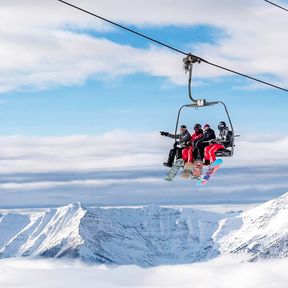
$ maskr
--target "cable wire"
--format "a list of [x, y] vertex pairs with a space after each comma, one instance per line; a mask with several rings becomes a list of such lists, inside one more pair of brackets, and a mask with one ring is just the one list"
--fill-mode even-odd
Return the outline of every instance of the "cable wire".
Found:
[[187, 53], [183, 51], [171, 46], [167, 44], [154, 39], [136, 31], [119, 24], [108, 19], [98, 15], [65, 1], [61, 0], [56, 0], [64, 4], [81, 11], [111, 24], [125, 30], [144, 38], [155, 43], [187, 56], [191, 56], [196, 60], [199, 62], [203, 62], [210, 65], [229, 72], [249, 79], [266, 85], [283, 91], [288, 92], [288, 89], [279, 86], [259, 79], [236, 71], [217, 64], [211, 62], [190, 53]]
[[279, 8], [287, 12], [288, 12], [288, 9], [285, 8], [279, 5], [267, 0], [263, 0], [266, 2]]

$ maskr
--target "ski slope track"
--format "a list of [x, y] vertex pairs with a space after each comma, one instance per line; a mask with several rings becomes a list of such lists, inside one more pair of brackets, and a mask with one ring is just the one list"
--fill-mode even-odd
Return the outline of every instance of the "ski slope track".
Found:
[[168, 208], [152, 205], [135, 208], [85, 208], [79, 202], [55, 209], [50, 209], [41, 214], [26, 214], [10, 213], [0, 214], [0, 258], [27, 256], [33, 257], [66, 258], [80, 259], [87, 263], [101, 263], [119, 265], [126, 265], [133, 264], [145, 267], [167, 264], [179, 264], [205, 261], [223, 254], [240, 254], [244, 262], [288, 257], [288, 192], [280, 197], [263, 204], [244, 213], [227, 213], [223, 214], [187, 208]]

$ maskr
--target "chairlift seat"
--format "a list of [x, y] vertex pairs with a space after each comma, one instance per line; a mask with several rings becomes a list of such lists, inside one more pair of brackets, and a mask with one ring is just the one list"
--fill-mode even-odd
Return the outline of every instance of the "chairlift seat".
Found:
[[232, 156], [232, 151], [230, 149], [224, 148], [226, 149], [219, 149], [215, 154], [216, 157], [228, 157]]
[[223, 144], [225, 148], [221, 149], [220, 148], [217, 152], [216, 150], [215, 156], [218, 157], [229, 157], [233, 155], [233, 150], [235, 149], [231, 149], [234, 147], [234, 142], [232, 137], [230, 140], [230, 141], [223, 143]]

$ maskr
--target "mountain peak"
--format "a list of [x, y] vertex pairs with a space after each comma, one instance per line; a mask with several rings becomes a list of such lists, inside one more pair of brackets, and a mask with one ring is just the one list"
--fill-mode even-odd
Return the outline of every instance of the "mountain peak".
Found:
[[75, 257], [89, 263], [134, 264], [142, 266], [150, 266], [164, 264], [180, 264], [206, 260], [220, 254], [233, 253], [241, 254], [246, 260], [251, 261], [270, 258], [287, 257], [288, 253], [288, 192], [278, 198], [265, 203], [244, 213], [223, 214], [188, 208], [178, 208], [162, 207], [154, 204], [140, 207], [100, 208], [86, 208], [79, 202], [48, 210], [44, 214], [19, 215], [9, 214], [0, 216], [0, 258], [18, 256]]
[[235, 253], [242, 254], [249, 261], [253, 261], [260, 259], [286, 257], [288, 253], [288, 193], [285, 194], [277, 198], [267, 202], [236, 217], [225, 219], [220, 222], [220, 228], [214, 234], [215, 239], [218, 239], [219, 250], [223, 253]]

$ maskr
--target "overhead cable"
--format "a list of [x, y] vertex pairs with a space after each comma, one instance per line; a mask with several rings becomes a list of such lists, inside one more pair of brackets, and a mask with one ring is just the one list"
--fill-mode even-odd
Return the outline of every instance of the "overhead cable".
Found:
[[287, 12], [288, 12], [288, 9], [285, 8], [279, 5], [267, 0], [263, 0], [266, 2], [279, 8]]
[[126, 27], [110, 20], [79, 7], [72, 4], [68, 2], [61, 0], [56, 0], [58, 1], [69, 6], [88, 14], [92, 16], [102, 20], [120, 28], [130, 32], [146, 39], [153, 42], [165, 47], [182, 54], [187, 56], [191, 56], [198, 62], [203, 62], [210, 65], [229, 72], [249, 79], [266, 85], [283, 91], [288, 92], [288, 89], [286, 89], [277, 85], [259, 79], [236, 71], [217, 64], [213, 63], [193, 54], [182, 51], [165, 43], [159, 41], [147, 36], [132, 29]]

